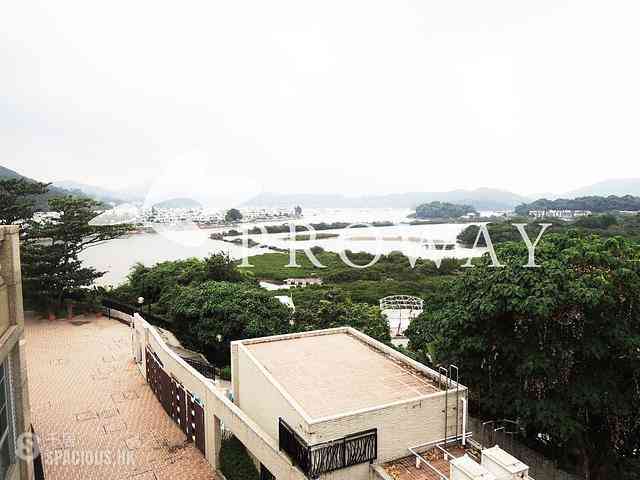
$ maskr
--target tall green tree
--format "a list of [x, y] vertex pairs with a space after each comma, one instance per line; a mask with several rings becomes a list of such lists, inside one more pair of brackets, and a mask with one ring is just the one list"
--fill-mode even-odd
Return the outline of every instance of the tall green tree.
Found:
[[138, 262], [131, 270], [125, 282], [110, 293], [124, 302], [135, 303], [137, 298], [141, 296], [145, 298], [145, 304], [154, 304], [154, 311], [160, 314], [167, 314], [157, 304], [163, 296], [174, 291], [179, 286], [185, 286], [203, 283], [207, 281], [224, 281], [233, 283], [250, 281], [247, 275], [240, 271], [235, 263], [226, 252], [211, 253], [206, 259], [192, 258], [180, 260], [160, 262], [152, 266], [146, 266]]
[[171, 328], [186, 345], [203, 353], [218, 365], [230, 365], [230, 342], [235, 340], [287, 333], [292, 329], [289, 323], [291, 311], [264, 290], [247, 284], [213, 281], [208, 281], [203, 283], [186, 286], [180, 286], [166, 293], [160, 300], [161, 308], [167, 312], [167, 316], [173, 323]]
[[33, 219], [28, 222], [28, 235], [23, 244], [23, 254], [22, 259], [25, 296], [38, 306], [50, 309], [57, 309], [61, 307], [65, 298], [78, 292], [83, 288], [89, 286], [105, 273], [83, 265], [79, 257], [80, 253], [90, 247], [119, 237], [127, 233], [131, 227], [127, 225], [101, 226], [89, 223], [99, 214], [99, 203], [87, 198], [63, 197], [49, 200], [51, 215], [37, 220]]
[[621, 238], [583, 237], [575, 233], [545, 236], [537, 248], [536, 260], [541, 268], [522, 268], [528, 258], [523, 243], [506, 243], [496, 250], [505, 268], [492, 268], [487, 257], [459, 278], [452, 301], [440, 310], [415, 320], [408, 332], [412, 349], [425, 350], [435, 341], [436, 356], [441, 362], [459, 365], [463, 382], [469, 386], [473, 405], [486, 417], [519, 419], [531, 441], [544, 444], [562, 460], [573, 463], [587, 479], [640, 478], [640, 472], [635, 469], [635, 476], [625, 477], [633, 463], [637, 470], [640, 447], [640, 250], [637, 245]]

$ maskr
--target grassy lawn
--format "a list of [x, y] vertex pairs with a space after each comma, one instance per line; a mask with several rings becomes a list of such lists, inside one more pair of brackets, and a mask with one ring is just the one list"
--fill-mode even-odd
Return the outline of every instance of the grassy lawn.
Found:
[[349, 268], [342, 262], [337, 254], [329, 252], [323, 252], [315, 255], [321, 263], [328, 268], [318, 268], [314, 266], [304, 253], [300, 252], [296, 253], [296, 262], [301, 267], [285, 267], [289, 262], [289, 253], [278, 253], [258, 255], [249, 257], [249, 262], [254, 267], [243, 269], [252, 273], [256, 278], [277, 281], [282, 281], [288, 278], [294, 278], [315, 276], [323, 279], [325, 276], [339, 271], [343, 271]]

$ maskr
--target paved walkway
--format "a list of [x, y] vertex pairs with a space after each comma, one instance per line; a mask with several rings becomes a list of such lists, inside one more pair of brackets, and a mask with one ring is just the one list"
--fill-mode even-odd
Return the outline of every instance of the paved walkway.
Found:
[[60, 320], [52, 321], [26, 318], [26, 354], [33, 425], [40, 440], [47, 480], [100, 480], [104, 479], [167, 480], [194, 480], [215, 479], [212, 469], [200, 453], [165, 413], [131, 359], [130, 334], [128, 327], [116, 321], [104, 318], [78, 317], [72, 321]]

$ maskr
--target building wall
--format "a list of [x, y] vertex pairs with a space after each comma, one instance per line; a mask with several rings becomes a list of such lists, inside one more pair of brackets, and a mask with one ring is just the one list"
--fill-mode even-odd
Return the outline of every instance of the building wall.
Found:
[[[312, 424], [310, 428], [313, 432], [311, 439], [314, 444], [341, 438], [347, 435], [376, 428], [378, 433], [378, 462], [385, 462], [409, 455], [408, 448], [419, 445], [444, 439], [444, 417], [445, 397], [444, 392], [440, 392], [428, 398], [408, 403], [399, 404], [376, 410]], [[449, 393], [447, 436], [455, 435], [455, 420], [456, 416], [455, 403], [455, 393]], [[458, 430], [462, 434], [462, 407], [460, 403]], [[460, 390], [459, 399], [465, 398], [467, 390]], [[372, 388], [375, 388], [375, 382], [372, 382]]]
[[[378, 462], [385, 462], [410, 455], [408, 448], [432, 442], [441, 442], [445, 437], [445, 397], [447, 397], [447, 438], [456, 435], [456, 413], [458, 417], [458, 435], [462, 434], [463, 413], [462, 402], [467, 396], [467, 388], [461, 385], [457, 392], [458, 398], [457, 405], [455, 383], [447, 395], [444, 391], [432, 394], [420, 400], [405, 402], [332, 418], [315, 420], [304, 417], [289, 397], [276, 387], [272, 378], [251, 355], [242, 343], [251, 343], [261, 340], [251, 340], [244, 342], [236, 342], [232, 351], [234, 386], [239, 393], [239, 406], [273, 437], [277, 439], [277, 421], [280, 416], [301, 435], [311, 445], [340, 439], [348, 435], [372, 429], [378, 429]], [[386, 354], [404, 362], [432, 378], [437, 378], [437, 372], [407, 358], [396, 351], [356, 331], [348, 328], [348, 332]], [[322, 476], [334, 480], [366, 479], [370, 473], [367, 464], [337, 471]], [[280, 336], [285, 338], [319, 333], [309, 333]], [[376, 389], [376, 378], [371, 378], [371, 388]], [[336, 329], [336, 334], [346, 329]], [[329, 330], [321, 334], [332, 334]]]
[[278, 439], [278, 418], [283, 419], [300, 434], [304, 436], [308, 429], [308, 424], [298, 411], [293, 407], [290, 401], [274, 384], [268, 377], [266, 372], [260, 368], [258, 364], [253, 358], [247, 348], [240, 344], [232, 352], [236, 357], [237, 370], [233, 372], [234, 378], [234, 389], [237, 384], [237, 390], [234, 390], [235, 403], [245, 412], [266, 432], [274, 439]]
[[[27, 373], [21, 346], [24, 342], [24, 320], [21, 271], [19, 248], [19, 230], [17, 226], [0, 226], [0, 363], [4, 363], [8, 367], [5, 374], [8, 388], [8, 394], [13, 411], [13, 430], [12, 435], [14, 440], [24, 433], [30, 430], [30, 412], [28, 392]], [[14, 458], [14, 463], [10, 469], [9, 478], [14, 479], [29, 480], [33, 478], [33, 461]]]

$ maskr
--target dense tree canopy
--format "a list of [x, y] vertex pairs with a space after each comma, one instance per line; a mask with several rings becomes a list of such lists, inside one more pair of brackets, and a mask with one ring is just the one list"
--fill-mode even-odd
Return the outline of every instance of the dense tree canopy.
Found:
[[202, 260], [194, 258], [183, 260], [162, 262], [150, 267], [139, 264], [133, 268], [126, 283], [111, 291], [110, 295], [126, 303], [134, 303], [139, 296], [143, 296], [150, 312], [163, 318], [163, 326], [170, 328], [186, 346], [200, 351], [219, 366], [229, 365], [229, 342], [238, 339], [344, 326], [352, 326], [385, 343], [390, 340], [388, 322], [383, 318], [377, 305], [378, 297], [372, 300], [373, 305], [354, 301], [347, 290], [318, 287], [310, 287], [288, 291], [293, 297], [296, 307], [295, 314], [273, 297], [275, 293], [259, 288], [251, 273], [241, 269], [225, 254], [219, 253]]
[[[522, 237], [513, 223], [527, 223], [526, 229], [531, 239], [535, 239], [542, 223], [551, 223], [552, 225], [544, 234], [565, 232], [570, 230], [574, 230], [584, 235], [595, 234], [604, 237], [622, 236], [635, 241], [640, 241], [640, 214], [628, 214], [615, 216], [611, 214], [595, 214], [578, 218], [572, 221], [548, 218], [534, 220], [520, 217], [489, 223], [488, 228], [493, 245], [509, 241], [522, 241]], [[470, 248], [475, 242], [479, 229], [477, 225], [473, 224], [468, 226], [458, 235], [457, 239], [462, 246]], [[479, 240], [478, 246], [483, 247], [487, 245], [482, 235]]]
[[250, 285], [225, 282], [209, 281], [203, 283], [177, 287], [166, 292], [159, 301], [172, 323], [172, 328], [187, 345], [203, 353], [218, 365], [229, 365], [229, 343], [235, 340], [280, 334], [289, 332], [291, 311], [266, 291]]
[[573, 199], [559, 199], [555, 200], [539, 199], [534, 202], [520, 205], [515, 208], [516, 213], [520, 215], [528, 215], [531, 210], [587, 210], [596, 213], [601, 213], [619, 211], [631, 211], [635, 212], [640, 211], [640, 197], [628, 195], [624, 196], [612, 196], [607, 197], [599, 196], [593, 196], [581, 197]]
[[390, 342], [390, 329], [388, 321], [381, 314], [379, 307], [355, 302], [350, 297], [342, 291], [337, 289], [330, 289], [307, 288], [291, 292], [296, 306], [296, 311], [293, 317], [296, 332], [350, 326], [357, 329], [374, 338], [383, 342]]
[[413, 323], [408, 332], [413, 349], [424, 352], [434, 348], [437, 362], [457, 364], [470, 391], [473, 405], [486, 417], [520, 419], [531, 441], [543, 443], [564, 460], [577, 464], [589, 479], [623, 478], [622, 472], [635, 462], [640, 448], [640, 254], [638, 246], [621, 238], [582, 237], [576, 233], [545, 235], [537, 249], [536, 261], [542, 268], [522, 268], [528, 256], [523, 243], [506, 243], [498, 248], [498, 255], [505, 268], [491, 268], [488, 257], [459, 278], [450, 300], [440, 309], [423, 316]]
[[[532, 241], [536, 238], [541, 228], [540, 223], [551, 223], [552, 225], [545, 234], [557, 231], [566, 227], [566, 223], [561, 220], [553, 219], [548, 219], [531, 221], [530, 218], [515, 218], [508, 221], [504, 221], [489, 223], [487, 228], [493, 245], [510, 241], [522, 241], [522, 237], [518, 230], [513, 224], [516, 223], [527, 223], [525, 229]], [[469, 248], [473, 247], [478, 235], [479, 228], [477, 224], [473, 224], [468, 226], [458, 234], [457, 239], [463, 247]], [[482, 247], [486, 247], [486, 240], [482, 234], [478, 240], [477, 246]]]
[[448, 218], [457, 218], [472, 213], [477, 215], [477, 211], [471, 206], [467, 205], [459, 205], [445, 202], [436, 201], [427, 203], [417, 206], [415, 217], [419, 219]]
[[140, 263], [134, 265], [128, 276], [128, 281], [115, 290], [112, 295], [124, 301], [133, 301], [140, 296], [144, 297], [146, 304], [155, 304], [159, 301], [163, 294], [179, 286], [184, 286], [206, 282], [211, 280], [233, 282], [250, 281], [250, 277], [238, 270], [234, 262], [226, 252], [220, 252], [209, 256], [204, 259], [192, 258], [181, 260], [159, 262], [152, 267], [148, 267]]

